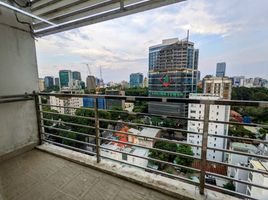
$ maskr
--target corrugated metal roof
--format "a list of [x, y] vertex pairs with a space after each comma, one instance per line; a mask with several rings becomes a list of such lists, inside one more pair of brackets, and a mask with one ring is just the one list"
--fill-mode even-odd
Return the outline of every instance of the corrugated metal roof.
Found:
[[[25, 6], [30, 6], [30, 13], [28, 8], [18, 7], [22, 10], [34, 16], [33, 29], [36, 36], [43, 36], [80, 27], [105, 21], [148, 10], [172, 4], [180, 2], [186, 0], [33, 0], [29, 1]], [[14, 6], [13, 11], [19, 5], [8, 5]], [[11, 7], [5, 6], [11, 9]]]

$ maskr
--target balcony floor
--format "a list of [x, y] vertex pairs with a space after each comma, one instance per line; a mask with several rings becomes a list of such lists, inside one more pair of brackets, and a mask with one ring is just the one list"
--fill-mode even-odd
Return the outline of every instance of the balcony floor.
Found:
[[66, 160], [38, 150], [33, 150], [6, 161], [0, 163], [0, 200], [82, 200], [122, 200], [126, 199], [137, 200], [147, 200], [151, 199], [162, 200], [169, 200], [176, 199], [169, 196], [136, 184], [124, 180], [104, 173]]

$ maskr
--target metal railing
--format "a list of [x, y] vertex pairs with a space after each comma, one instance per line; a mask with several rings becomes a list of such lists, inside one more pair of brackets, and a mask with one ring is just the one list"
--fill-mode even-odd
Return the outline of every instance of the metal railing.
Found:
[[[105, 95], [77, 94], [45, 93], [34, 93], [31, 98], [34, 97], [38, 115], [38, 126], [40, 134], [40, 142], [47, 142], [77, 151], [85, 153], [96, 157], [97, 163], [101, 162], [101, 158], [112, 160], [124, 164], [146, 170], [147, 171], [189, 183], [198, 186], [200, 194], [204, 194], [205, 188], [211, 189], [243, 198], [250, 199], [257, 199], [252, 196], [227, 189], [208, 182], [207, 176], [229, 181], [263, 189], [268, 191], [268, 186], [257, 184], [250, 181], [227, 176], [227, 169], [238, 169], [261, 174], [268, 177], [268, 170], [266, 171], [245, 166], [230, 163], [226, 160], [220, 161], [212, 160], [207, 158], [208, 150], [211, 150], [225, 154], [246, 156], [252, 159], [261, 161], [268, 160], [268, 156], [264, 154], [239, 151], [230, 149], [230, 141], [241, 141], [254, 144], [255, 146], [260, 143], [267, 144], [267, 140], [234, 136], [226, 134], [212, 134], [209, 130], [210, 124], [224, 124], [228, 126], [246, 126], [253, 127], [268, 128], [268, 125], [253, 123], [246, 123], [230, 121], [226, 121], [210, 120], [211, 105], [234, 106], [250, 106], [268, 108], [268, 102], [248, 101], [218, 100], [205, 100], [174, 98], [148, 97]], [[139, 112], [130, 112], [121, 110], [105, 109], [105, 110], [98, 108], [98, 98], [107, 100], [111, 99], [116, 100], [121, 100], [127, 102], [135, 102], [139, 101], [192, 104], [199, 104], [204, 105], [204, 113], [203, 118], [199, 119], [173, 115], [162, 115]], [[202, 137], [202, 144], [194, 144], [189, 142], [163, 137], [163, 135], [156, 137], [145, 135], [138, 135], [138, 137], [155, 142], [159, 141], [166, 142], [178, 145], [186, 145], [195, 148], [201, 148], [201, 155], [199, 156], [158, 148], [154, 146], [146, 146], [141, 144], [123, 140], [119, 140], [114, 134], [120, 134], [137, 138], [137, 134], [109, 128], [108, 124], [123, 125], [130, 127], [142, 127], [155, 128], [165, 132], [170, 131], [175, 132], [175, 135], [180, 133], [185, 134], [198, 135]], [[162, 119], [173, 119], [183, 121], [202, 122], [203, 127], [202, 132], [198, 131], [190, 131], [182, 127], [164, 127], [160, 125], [154, 125], [146, 123], [136, 123], [130, 120], [114, 119], [100, 117], [103, 112], [110, 113], [119, 113], [120, 115], [158, 117]], [[146, 149], [150, 152], [156, 152], [177, 157], [191, 159], [200, 163], [200, 167], [197, 168], [161, 159], [154, 158], [150, 156], [138, 155], [118, 149], [108, 147], [102, 144], [114, 144], [129, 147], [134, 147]], [[162, 164], [166, 166], [170, 166], [174, 169], [183, 169], [191, 171], [199, 180], [192, 180], [182, 173], [171, 174], [170, 172], [139, 165], [122, 159], [117, 159], [102, 154], [103, 151], [113, 152], [145, 160], [152, 163]], [[67, 100], [72, 97], [83, 98], [92, 98], [94, 101], [94, 108], [56, 104], [51, 105], [48, 99], [53, 96]], [[211, 147], [208, 143], [208, 137], [220, 138], [225, 139], [227, 144], [225, 148]], [[207, 170], [208, 165], [222, 166], [226, 167], [224, 175]], [[77, 115], [73, 113], [64, 113], [63, 109], [86, 111], [90, 111], [90, 115]], [[111, 137], [104, 137], [103, 132], [109, 132]], [[84, 120], [83, 123], [77, 122], [77, 119]], [[60, 110], [56, 113], [53, 109]]]

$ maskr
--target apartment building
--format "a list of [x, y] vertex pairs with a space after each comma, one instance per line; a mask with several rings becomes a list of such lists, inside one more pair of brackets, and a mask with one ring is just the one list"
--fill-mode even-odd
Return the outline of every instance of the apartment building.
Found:
[[[230, 106], [221, 105], [210, 105], [209, 120], [222, 121], [229, 121]], [[194, 104], [190, 103], [188, 109], [188, 118], [204, 120], [204, 104]], [[208, 134], [224, 135], [228, 135], [228, 124], [213, 123], [209, 123], [209, 127]], [[208, 147], [218, 148], [223, 149], [227, 146], [225, 138], [216, 137], [208, 136]], [[225, 157], [224, 152], [207, 149], [207, 159], [217, 161], [225, 161]], [[188, 120], [188, 126], [187, 130], [189, 131], [203, 133], [203, 121], [194, 121]], [[222, 99], [218, 96], [209, 94], [190, 94], [189, 99], [208, 100], [218, 100]], [[193, 134], [187, 133], [187, 142], [193, 144], [202, 145], [202, 135], [197, 134]], [[201, 147], [192, 147], [193, 153], [197, 156], [201, 156]]]

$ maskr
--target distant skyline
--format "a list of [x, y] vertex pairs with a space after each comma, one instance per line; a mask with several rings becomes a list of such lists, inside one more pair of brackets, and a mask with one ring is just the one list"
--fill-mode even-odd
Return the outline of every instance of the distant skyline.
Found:
[[121, 18], [49, 36], [42, 38], [38, 38], [36, 43], [39, 77], [50, 76], [58, 77], [58, 71], [62, 69], [81, 71], [83, 81], [88, 73], [86, 65], [81, 63], [90, 63], [92, 74], [99, 77], [99, 66], [102, 66], [103, 78], [105, 82], [113, 81], [118, 82], [124, 80], [129, 81], [129, 77], [130, 73], [141, 72], [146, 76], [148, 71], [148, 48], [153, 45], [161, 43], [163, 39], [178, 37], [180, 39], [185, 38], [187, 30], [190, 29], [190, 39], [200, 51], [199, 60], [199, 67], [202, 77], [208, 74], [216, 75], [216, 63], [221, 62], [226, 62], [226, 76], [235, 76], [242, 75], [248, 77], [259, 77], [268, 79], [268, 57], [267, 55], [268, 43], [267, 37], [268, 33], [268, 14], [267, 9], [268, 5], [268, 1], [264, 0], [259, 0], [255, 1], [249, 0], [220, 0], [216, 1], [204, 0], [190, 0], [184, 2]]

